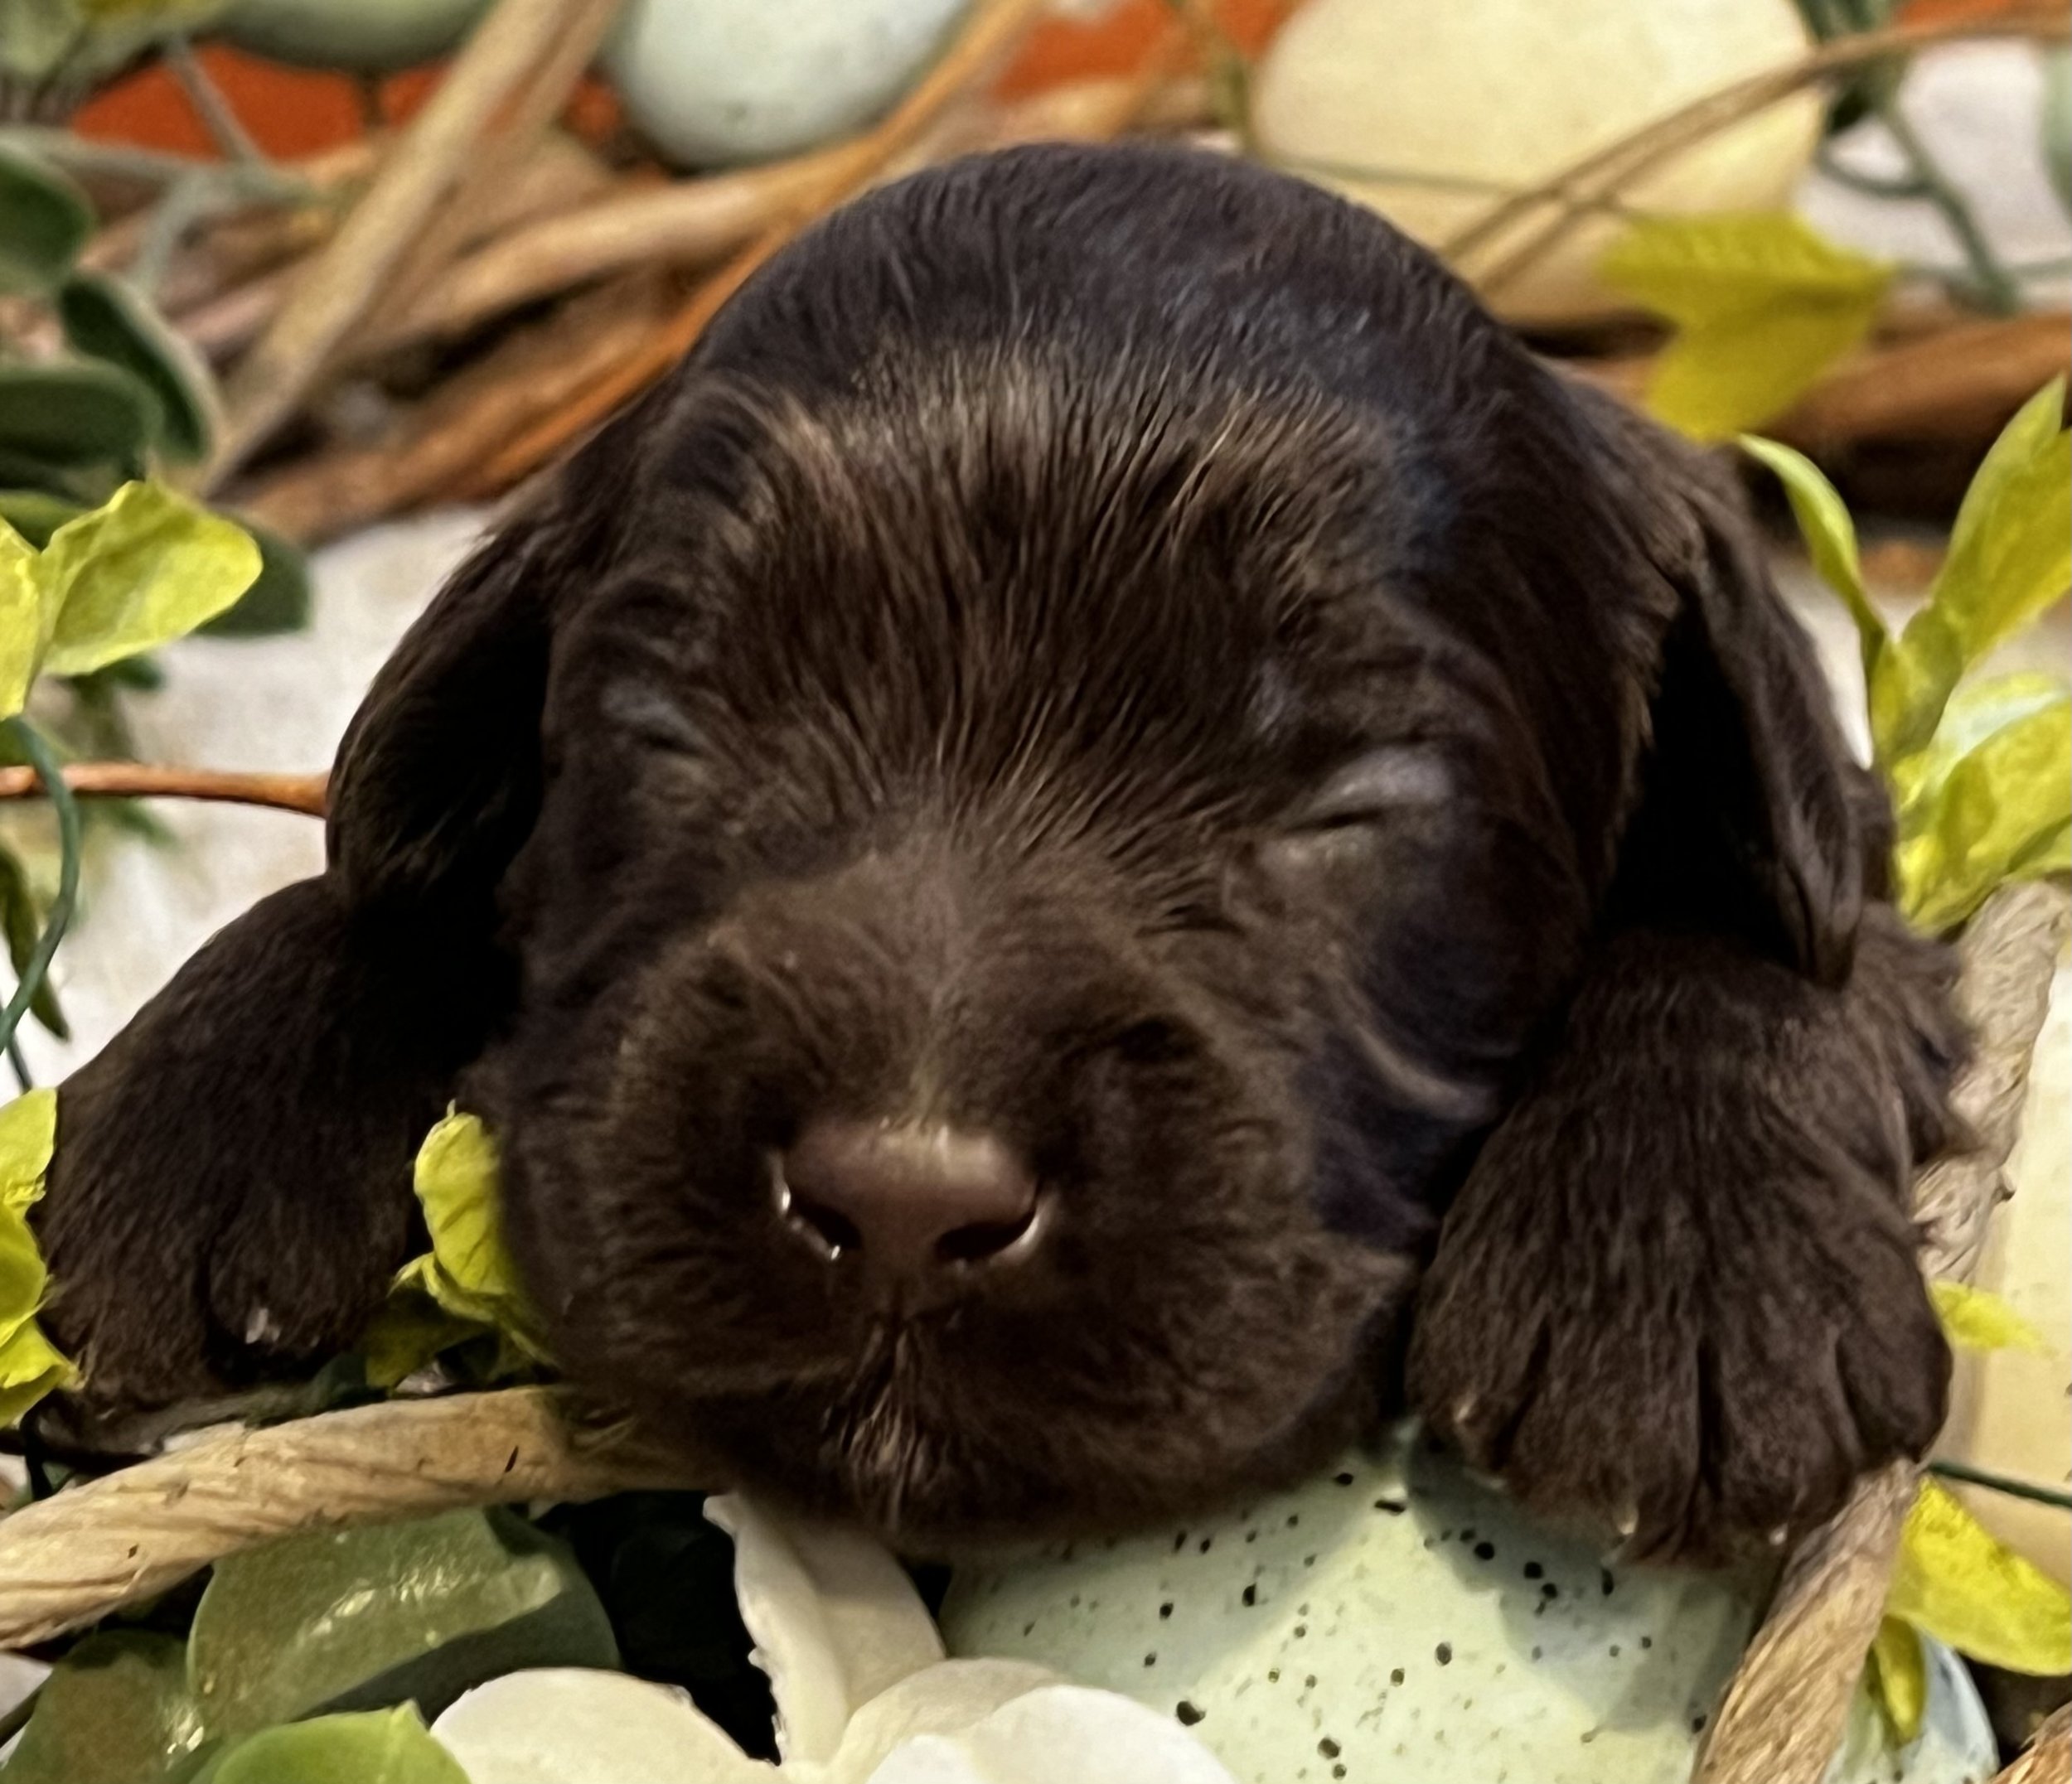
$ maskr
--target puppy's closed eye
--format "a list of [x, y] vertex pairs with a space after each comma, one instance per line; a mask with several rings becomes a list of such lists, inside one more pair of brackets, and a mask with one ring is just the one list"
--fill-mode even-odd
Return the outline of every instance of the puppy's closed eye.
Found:
[[1270, 864], [1298, 871], [1312, 867], [1323, 868], [1368, 852], [1391, 819], [1407, 813], [1431, 811], [1444, 805], [1455, 792], [1455, 778], [1438, 748], [1427, 744], [1399, 743], [1370, 750], [1341, 766], [1300, 800], [1265, 843], [1262, 853]]

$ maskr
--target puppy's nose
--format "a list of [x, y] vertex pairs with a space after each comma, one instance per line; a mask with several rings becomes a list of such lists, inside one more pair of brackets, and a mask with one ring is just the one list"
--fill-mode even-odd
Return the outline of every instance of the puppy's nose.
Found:
[[810, 1123], [780, 1161], [779, 1207], [786, 1221], [831, 1260], [854, 1255], [866, 1272], [885, 1284], [928, 1287], [1035, 1243], [1040, 1202], [1034, 1178], [1012, 1151], [992, 1137], [940, 1126], [896, 1126], [824, 1117]]

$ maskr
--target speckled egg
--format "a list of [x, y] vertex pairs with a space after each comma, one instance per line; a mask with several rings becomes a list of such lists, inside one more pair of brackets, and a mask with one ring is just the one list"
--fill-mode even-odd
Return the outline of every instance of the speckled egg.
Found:
[[[1682, 1784], [1702, 1732], [1754, 1624], [1764, 1582], [1750, 1577], [1607, 1566], [1590, 1550], [1533, 1525], [1503, 1498], [1429, 1451], [1400, 1444], [1304, 1487], [1164, 1535], [1004, 1555], [959, 1570], [942, 1616], [951, 1653], [1022, 1657], [1163, 1709], [1188, 1725], [1247, 1784]], [[1990, 1775], [1991, 1740], [1960, 1669], [1937, 1666], [1928, 1733], [1905, 1755], [1891, 1755], [1861, 1730], [1834, 1784], [1956, 1784]]]
[[630, 115], [662, 155], [685, 167], [751, 161], [793, 153], [864, 126], [888, 108], [931, 60], [969, 0], [797, 0], [779, 6], [765, 0], [631, 0], [607, 45], [603, 60]]

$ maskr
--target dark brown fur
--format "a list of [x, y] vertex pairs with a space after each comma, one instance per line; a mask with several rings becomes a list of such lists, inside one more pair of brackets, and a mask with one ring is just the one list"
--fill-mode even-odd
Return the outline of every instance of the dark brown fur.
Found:
[[[795, 1498], [851, 1506], [910, 1540], [1144, 1517], [1301, 1467], [1377, 1416], [1406, 1352], [1412, 1400], [1537, 1506], [1628, 1533], [1644, 1552], [1711, 1556], [1831, 1511], [1854, 1471], [1924, 1447], [1940, 1420], [1948, 1357], [1915, 1269], [1905, 1187], [1941, 1134], [1953, 1035], [1942, 954], [1904, 935], [1882, 900], [1887, 816], [1837, 737], [1808, 648], [1774, 595], [1731, 487], [1692, 452], [1540, 369], [1433, 261], [1369, 215], [1257, 170], [1173, 152], [1033, 150], [961, 164], [882, 191], [818, 228], [753, 279], [678, 375], [589, 447], [460, 573], [379, 677], [339, 757], [327, 873], [232, 925], [63, 1095], [59, 1153], [41, 1227], [63, 1292], [52, 1315], [105, 1405], [147, 1404], [348, 1345], [408, 1248], [411, 1145], [450, 1094], [484, 1111], [503, 1137], [513, 1244], [574, 1379]], [[811, 1114], [936, 1117], [995, 1134], [1032, 1163], [1061, 1216], [1039, 1255], [929, 1313], [887, 1322], [772, 1219], [766, 1162]]]

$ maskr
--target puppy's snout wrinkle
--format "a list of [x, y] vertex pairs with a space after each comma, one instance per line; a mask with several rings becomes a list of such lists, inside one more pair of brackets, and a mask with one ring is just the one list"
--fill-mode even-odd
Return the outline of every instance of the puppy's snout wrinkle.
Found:
[[937, 1125], [920, 1126], [825, 1116], [811, 1120], [777, 1163], [776, 1195], [779, 1217], [832, 1266], [852, 1269], [875, 1294], [909, 1303], [953, 1292], [980, 1269], [996, 1268], [1034, 1250], [1040, 1239], [1042, 1200], [1036, 1178], [1011, 1149], [990, 1135]]

